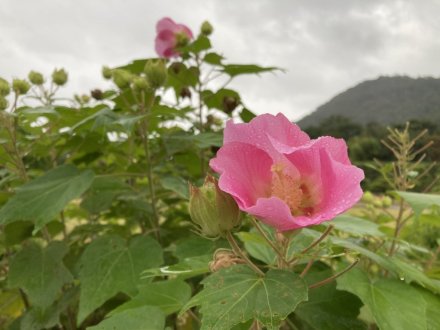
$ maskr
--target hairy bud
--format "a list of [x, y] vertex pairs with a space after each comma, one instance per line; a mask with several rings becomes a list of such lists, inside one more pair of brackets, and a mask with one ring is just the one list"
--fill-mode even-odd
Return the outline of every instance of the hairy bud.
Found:
[[68, 79], [68, 75], [66, 71], [63, 69], [55, 69], [52, 74], [52, 79], [53, 83], [59, 86], [61, 86], [65, 85]]
[[44, 82], [44, 78], [42, 74], [38, 72], [34, 71], [30, 71], [28, 75], [28, 78], [31, 83], [35, 85], [42, 85]]
[[112, 75], [113, 81], [117, 87], [119, 87], [121, 89], [128, 87], [129, 87], [130, 84], [132, 80], [132, 75], [127, 71], [121, 69], [118, 69], [114, 70]]
[[0, 78], [0, 96], [7, 96], [10, 92], [10, 87], [9, 82], [2, 78]]
[[213, 177], [208, 175], [205, 180], [204, 184], [200, 188], [190, 185], [190, 193], [189, 212], [194, 223], [196, 223], [200, 230], [201, 234], [211, 238], [222, 236], [229, 231], [240, 224], [240, 212], [234, 199], [228, 194], [219, 189], [217, 180]]
[[8, 101], [2, 96], [0, 96], [0, 111], [6, 110], [8, 107]]
[[204, 21], [201, 26], [201, 33], [206, 36], [207, 36], [211, 35], [213, 31], [213, 27], [208, 21]]
[[105, 79], [109, 80], [111, 79], [113, 74], [112, 69], [111, 69], [107, 66], [103, 66], [102, 69], [102, 75]]
[[12, 88], [14, 92], [18, 95], [22, 95], [26, 94], [29, 90], [31, 86], [30, 85], [26, 80], [18, 79], [13, 79], [12, 84]]
[[150, 86], [154, 89], [156, 89], [164, 85], [166, 81], [167, 77], [167, 70], [165, 64], [162, 60], [158, 60], [156, 61], [148, 61], [146, 64], [144, 71], [146, 75], [147, 80]]
[[145, 91], [147, 91], [149, 88], [150, 87], [148, 81], [143, 77], [135, 77], [133, 80], [133, 89], [138, 92]]

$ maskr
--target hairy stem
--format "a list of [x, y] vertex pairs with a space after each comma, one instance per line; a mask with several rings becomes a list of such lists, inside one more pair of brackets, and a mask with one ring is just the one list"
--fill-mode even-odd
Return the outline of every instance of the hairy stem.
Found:
[[248, 265], [250, 267], [260, 276], [264, 276], [264, 272], [261, 271], [245, 254], [241, 249], [235, 239], [231, 233], [232, 232], [227, 232], [226, 237], [226, 238], [231, 246], [235, 254], [242, 258]]

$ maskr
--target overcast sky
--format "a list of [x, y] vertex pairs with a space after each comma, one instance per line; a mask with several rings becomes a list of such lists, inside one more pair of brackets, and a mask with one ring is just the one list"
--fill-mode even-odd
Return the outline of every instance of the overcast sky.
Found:
[[257, 77], [242, 77], [232, 86], [239, 91], [248, 107], [258, 113], [284, 113], [294, 120], [300, 118], [342, 91], [364, 80], [376, 78], [380, 75], [440, 76], [440, 0], [406, 1], [381, 0], [312, 0], [308, 1], [278, 0], [188, 0], [184, 1], [112, 0], [0, 0], [0, 76], [6, 78], [26, 76], [31, 69], [50, 74], [54, 67], [65, 67], [70, 73], [70, 83], [65, 93], [84, 93], [92, 88], [106, 85], [100, 74], [102, 65], [121, 65], [137, 58], [154, 57], [155, 22], [166, 15], [187, 25], [194, 31], [198, 31], [200, 25], [205, 18], [214, 25], [213, 46], [231, 62], [282, 66], [287, 73], [267, 74]]

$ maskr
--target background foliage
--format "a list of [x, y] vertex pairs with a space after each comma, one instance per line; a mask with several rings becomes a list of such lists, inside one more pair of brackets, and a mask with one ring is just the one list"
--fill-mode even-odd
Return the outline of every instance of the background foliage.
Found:
[[[71, 100], [58, 99], [56, 93], [68, 80], [65, 70], [55, 70], [51, 78], [29, 75], [29, 81], [11, 82], [11, 94], [2, 91], [6, 110], [0, 112], [0, 188], [0, 327], [10, 329], [160, 329], [167, 327], [179, 329], [245, 329], [262, 326], [272, 329], [440, 329], [439, 309], [440, 271], [438, 262], [440, 195], [405, 192], [424, 185], [419, 172], [409, 170], [419, 158], [403, 158], [382, 147], [372, 132], [376, 128], [384, 139], [388, 133], [380, 127], [357, 128], [348, 122], [348, 127], [359, 135], [349, 140], [355, 160], [370, 162], [374, 156], [386, 163], [376, 168], [383, 178], [375, 195], [368, 193], [354, 210], [333, 220], [333, 232], [328, 224], [305, 229], [289, 240], [287, 249], [291, 264], [286, 270], [276, 269], [277, 255], [265, 239], [276, 241], [276, 233], [266, 227], [259, 233], [245, 216], [241, 228], [234, 234], [248, 255], [267, 274], [261, 278], [245, 265], [239, 264], [212, 272], [209, 266], [215, 250], [228, 247], [226, 240], [207, 240], [195, 234], [188, 213], [188, 182], [200, 185], [208, 171], [208, 161], [222, 143], [222, 130], [225, 120], [233, 118], [248, 122], [255, 116], [245, 105], [238, 92], [229, 88], [230, 81], [239, 76], [279, 70], [260, 66], [227, 63], [223, 55], [213, 51], [209, 35], [200, 33], [194, 41], [181, 49], [182, 56], [175, 60], [139, 59], [118, 68], [104, 68], [103, 75], [115, 83], [111, 90], [93, 90], [90, 95], [77, 95]], [[359, 259], [357, 266], [335, 280], [340, 270]], [[393, 177], [392, 161], [405, 169]], [[431, 155], [416, 166], [428, 166], [436, 156]], [[419, 133], [406, 131], [408, 142]], [[346, 132], [336, 125], [334, 136]], [[389, 183], [405, 182], [397, 186]]]

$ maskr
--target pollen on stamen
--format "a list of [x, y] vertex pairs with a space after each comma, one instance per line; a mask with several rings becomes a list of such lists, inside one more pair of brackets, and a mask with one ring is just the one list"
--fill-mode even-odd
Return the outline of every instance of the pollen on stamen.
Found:
[[290, 209], [293, 215], [311, 215], [314, 210], [314, 202], [310, 190], [301, 178], [295, 178], [284, 171], [284, 166], [281, 164], [274, 164], [271, 169], [273, 174], [272, 177], [272, 181], [271, 190], [272, 196], [277, 197], [284, 201]]

